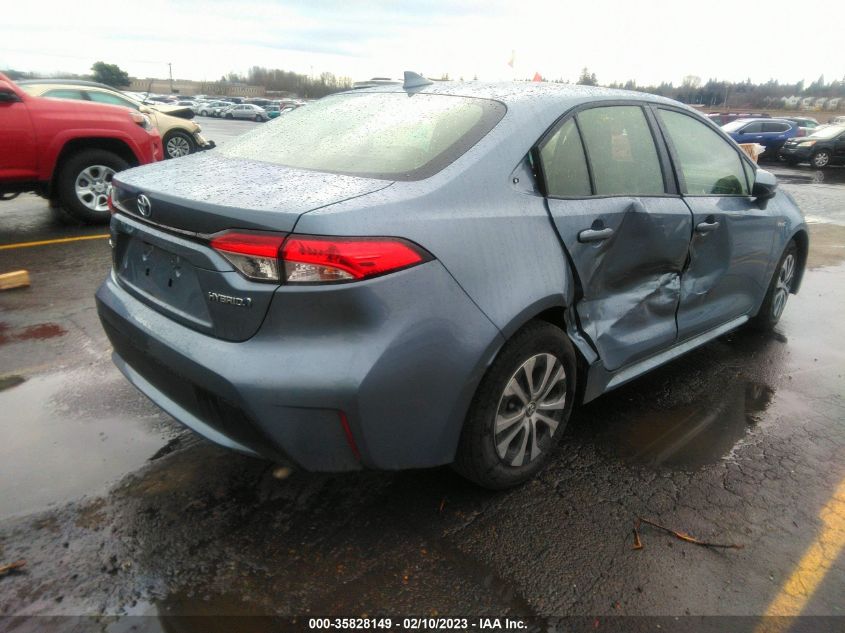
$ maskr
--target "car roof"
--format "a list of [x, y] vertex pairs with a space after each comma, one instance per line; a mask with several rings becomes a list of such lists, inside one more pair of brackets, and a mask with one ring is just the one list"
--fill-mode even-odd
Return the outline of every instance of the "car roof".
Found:
[[[678, 102], [652, 94], [633, 91], [580, 85], [545, 82], [480, 82], [438, 81], [422, 87], [409, 89], [411, 93], [439, 94], [491, 99], [508, 104], [526, 101], [560, 103], [562, 99], [577, 102], [588, 102], [597, 98], [608, 99], [632, 99], [663, 103], [677, 104]], [[377, 86], [346, 91], [344, 94], [389, 93], [400, 93], [406, 91], [401, 84], [384, 84]]]
[[120, 92], [117, 88], [101, 83], [91, 81], [70, 79], [33, 79], [15, 82], [19, 85], [59, 85], [93, 87], [104, 89], [111, 91]]
[[784, 118], [741, 118], [731, 122], [732, 123], [757, 122], [761, 122], [770, 123], [774, 122], [787, 123], [793, 123], [794, 121]]

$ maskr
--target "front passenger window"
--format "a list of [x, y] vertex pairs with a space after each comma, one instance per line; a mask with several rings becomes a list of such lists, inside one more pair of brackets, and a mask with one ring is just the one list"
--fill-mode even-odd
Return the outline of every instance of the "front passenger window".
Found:
[[659, 116], [667, 131], [679, 162], [679, 170], [683, 178], [682, 193], [689, 195], [749, 195], [745, 172], [738, 151], [723, 138], [705, 124], [689, 116], [678, 112], [660, 109]]

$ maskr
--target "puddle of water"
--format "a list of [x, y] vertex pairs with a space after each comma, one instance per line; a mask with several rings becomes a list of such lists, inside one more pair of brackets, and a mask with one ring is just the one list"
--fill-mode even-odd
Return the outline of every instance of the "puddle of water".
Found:
[[41, 510], [48, 506], [98, 492], [124, 475], [143, 465], [149, 457], [158, 451], [172, 434], [162, 415], [150, 407], [139, 407], [135, 402], [144, 399], [129, 388], [115, 369], [105, 372], [85, 369], [39, 376], [0, 391], [0, 438], [0, 518]]
[[659, 465], [682, 469], [693, 469], [716, 462], [726, 456], [745, 435], [748, 429], [756, 423], [771, 401], [774, 391], [766, 385], [752, 382], [735, 381], [725, 385], [712, 398], [703, 398], [691, 404], [665, 410], [653, 408], [636, 409], [621, 413], [598, 429], [597, 441], [629, 463]]

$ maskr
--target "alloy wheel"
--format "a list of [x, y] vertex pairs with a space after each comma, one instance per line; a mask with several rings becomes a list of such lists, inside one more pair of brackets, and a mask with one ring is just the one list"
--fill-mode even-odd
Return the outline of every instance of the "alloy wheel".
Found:
[[779, 319], [785, 307], [791, 287], [794, 275], [796, 262], [794, 254], [789, 253], [784, 260], [777, 277], [772, 305], [772, 315], [775, 319]]
[[108, 190], [115, 172], [112, 168], [104, 165], [92, 165], [81, 171], [75, 181], [75, 189], [78, 200], [89, 209], [100, 212], [108, 210]]
[[166, 146], [167, 152], [169, 157], [174, 158], [185, 156], [191, 153], [191, 148], [189, 142], [184, 137], [176, 135], [168, 140]]
[[814, 155], [812, 160], [813, 166], [821, 168], [827, 166], [829, 162], [830, 158], [829, 153], [822, 151]]
[[533, 356], [524, 362], [510, 378], [500, 398], [494, 422], [494, 441], [498, 457], [510, 466], [519, 467], [534, 461], [550, 448], [552, 438], [563, 418], [566, 403], [567, 379], [564, 367], [558, 358], [551, 354], [541, 353]]

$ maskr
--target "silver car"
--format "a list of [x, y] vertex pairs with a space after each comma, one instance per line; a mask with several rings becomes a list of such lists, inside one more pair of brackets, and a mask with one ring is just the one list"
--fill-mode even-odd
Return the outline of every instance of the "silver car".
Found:
[[247, 119], [257, 121], [268, 121], [269, 117], [266, 111], [262, 108], [253, 104], [242, 104], [236, 105], [222, 112], [222, 117], [230, 119]]
[[[114, 361], [131, 383], [180, 421], [221, 446], [318, 471], [417, 468], [453, 463], [469, 479], [494, 489], [518, 484], [538, 472], [558, 443], [574, 406], [586, 402], [744, 324], [772, 331], [790, 295], [798, 291], [808, 253], [808, 229], [795, 202], [724, 133], [687, 105], [649, 94], [559, 84], [430, 82], [411, 74], [407, 82], [327, 96], [210, 152], [180, 159], [178, 166], [157, 163], [121, 172], [113, 179], [111, 231], [114, 267], [96, 296], [100, 317], [114, 348]], [[258, 113], [262, 109], [242, 104], [228, 113]]]

